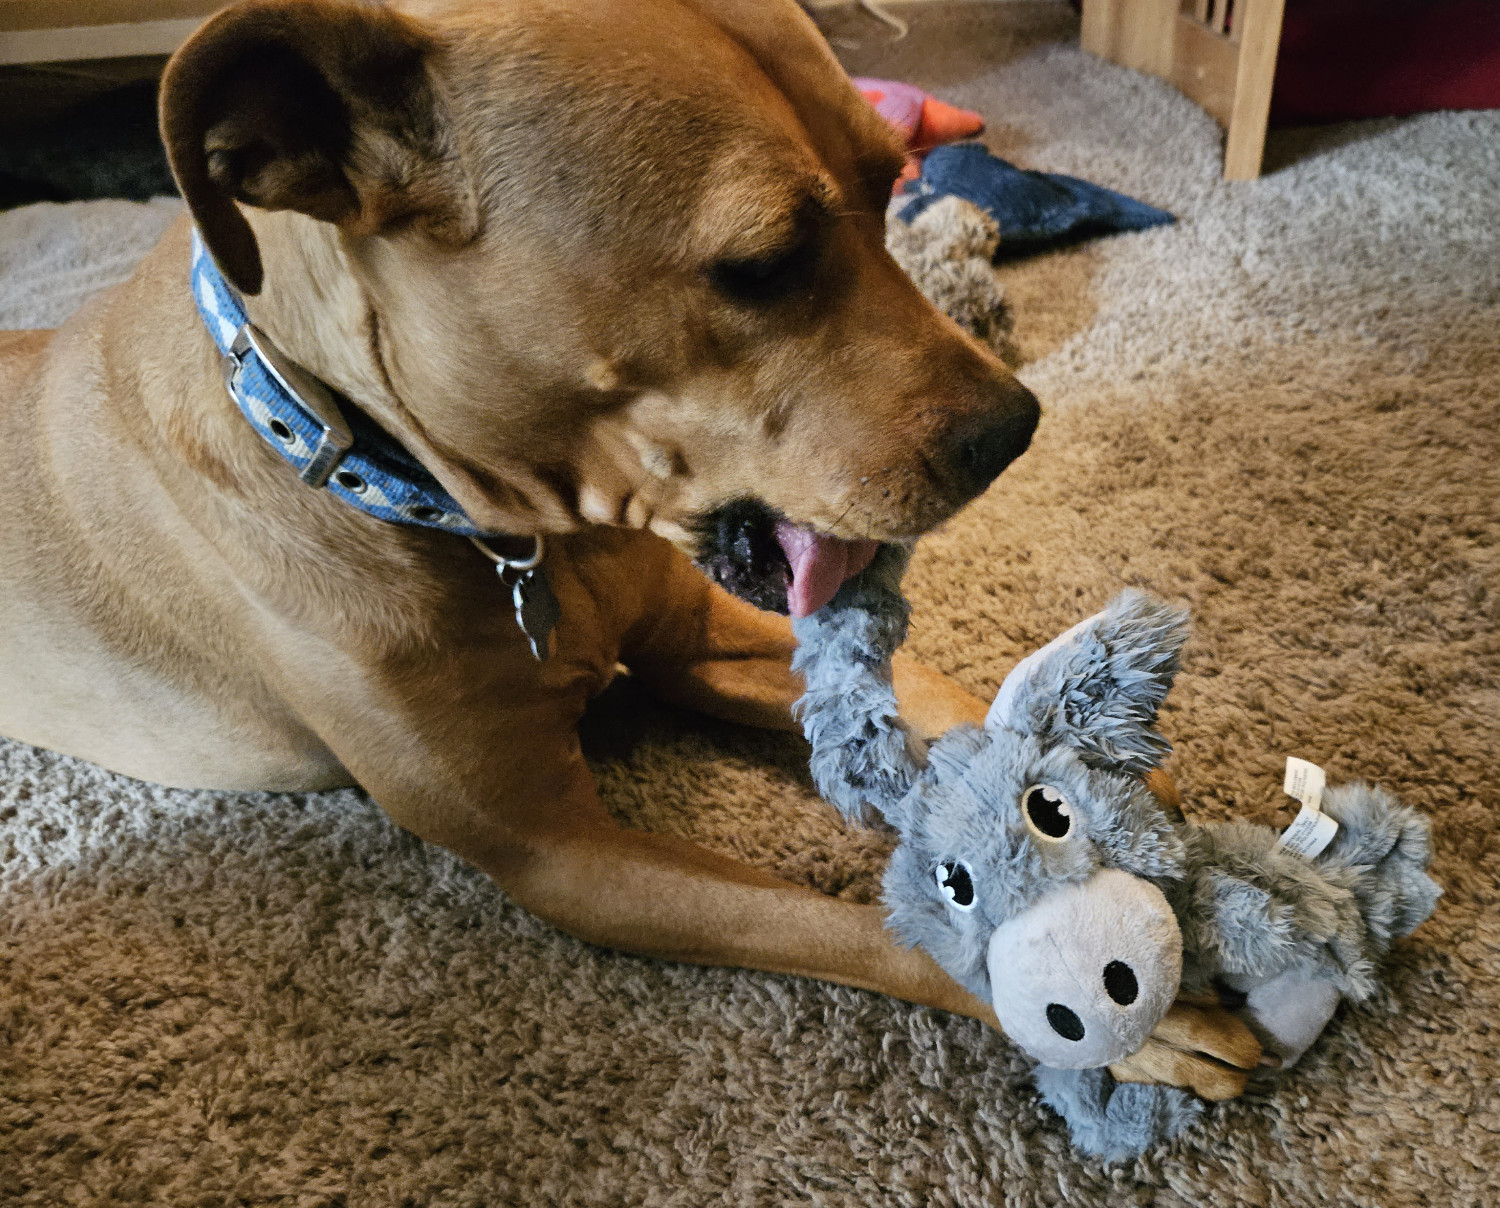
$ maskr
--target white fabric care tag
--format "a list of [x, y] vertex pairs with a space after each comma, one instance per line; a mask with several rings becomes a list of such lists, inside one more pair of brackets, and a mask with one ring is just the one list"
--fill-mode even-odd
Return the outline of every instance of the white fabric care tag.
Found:
[[1275, 846], [1277, 850], [1287, 850], [1308, 859], [1316, 858], [1331, 842], [1339, 829], [1336, 820], [1318, 811], [1326, 778], [1322, 767], [1290, 756], [1287, 761], [1284, 791], [1301, 802], [1302, 808], [1294, 821], [1281, 836]]
[[1314, 811], [1319, 809], [1323, 789], [1326, 783], [1326, 775], [1319, 765], [1293, 757], [1287, 757], [1284, 785], [1284, 792], [1298, 800], [1305, 806]]

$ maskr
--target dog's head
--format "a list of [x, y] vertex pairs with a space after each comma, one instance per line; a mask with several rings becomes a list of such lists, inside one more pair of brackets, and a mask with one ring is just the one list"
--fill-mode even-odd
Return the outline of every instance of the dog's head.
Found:
[[902, 158], [892, 135], [852, 86], [793, 0], [466, 0], [387, 6], [344, 0], [248, 0], [210, 19], [169, 64], [162, 92], [163, 137], [185, 198], [221, 269], [250, 295], [263, 286], [262, 243], [309, 224], [263, 213], [289, 210], [338, 232], [330, 268], [357, 283], [378, 389], [355, 400], [408, 445], [481, 526], [517, 533], [566, 531], [593, 523], [649, 527], [687, 550], [732, 589], [764, 606], [810, 612], [868, 560], [874, 542], [911, 538], [947, 519], [1025, 449], [1039, 416], [1036, 401], [993, 356], [925, 301], [884, 250], [884, 207]]

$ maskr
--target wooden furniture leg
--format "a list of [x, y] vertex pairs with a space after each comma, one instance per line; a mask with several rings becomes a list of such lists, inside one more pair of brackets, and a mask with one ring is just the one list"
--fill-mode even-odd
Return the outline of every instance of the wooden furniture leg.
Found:
[[1103, 58], [1168, 80], [1212, 114], [1227, 130], [1224, 176], [1230, 180], [1254, 179], [1260, 173], [1285, 0], [1084, 0], [1081, 37], [1084, 49]]

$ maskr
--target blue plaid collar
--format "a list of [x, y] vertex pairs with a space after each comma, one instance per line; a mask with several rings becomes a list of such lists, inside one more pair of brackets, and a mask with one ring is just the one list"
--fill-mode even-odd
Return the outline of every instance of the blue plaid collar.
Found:
[[252, 427], [311, 487], [325, 489], [357, 509], [385, 521], [436, 529], [468, 537], [487, 536], [412, 455], [355, 407], [344, 413], [331, 389], [283, 355], [263, 332], [252, 325], [237, 293], [224, 278], [195, 229], [191, 278], [197, 308], [223, 357], [224, 380], [229, 394]]

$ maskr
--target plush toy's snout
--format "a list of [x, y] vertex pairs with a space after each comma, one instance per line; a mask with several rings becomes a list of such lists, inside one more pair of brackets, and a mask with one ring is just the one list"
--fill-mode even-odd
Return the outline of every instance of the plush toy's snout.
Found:
[[1169, 1008], [1178, 990], [1182, 971], [1182, 940], [1176, 919], [1162, 891], [1150, 882], [1113, 869], [1101, 869], [1083, 883], [1057, 889], [998, 926], [989, 941], [988, 960], [994, 1008], [1002, 1029], [1032, 1057], [1052, 1067], [1079, 1069], [1108, 1065], [1137, 1051]]

